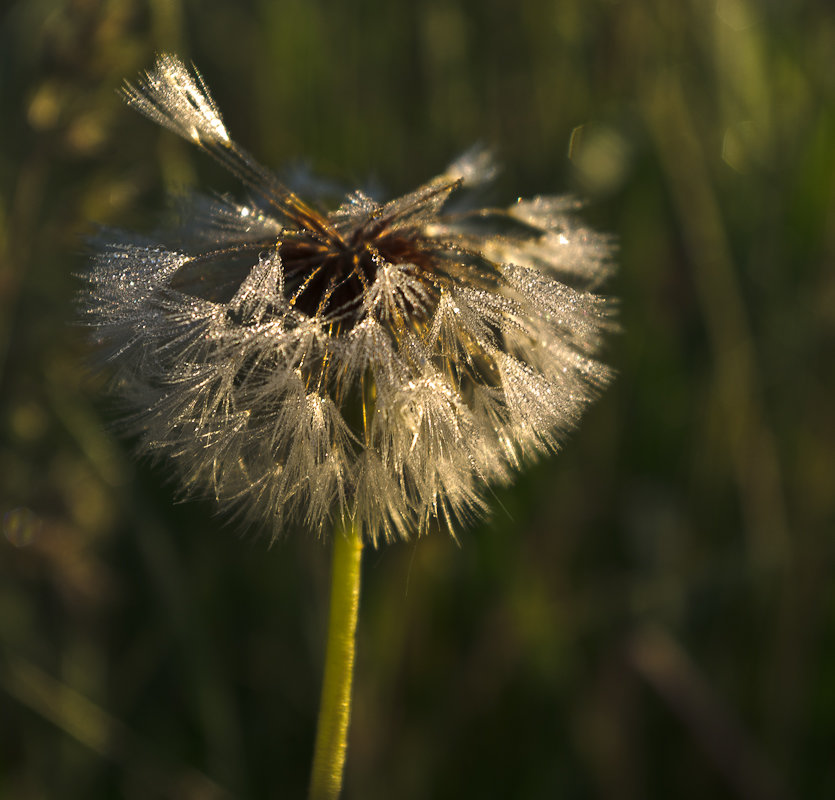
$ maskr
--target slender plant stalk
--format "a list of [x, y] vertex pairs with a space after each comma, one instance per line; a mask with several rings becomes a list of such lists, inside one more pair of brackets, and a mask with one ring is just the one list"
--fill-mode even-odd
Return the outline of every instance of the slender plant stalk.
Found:
[[331, 574], [331, 593], [325, 665], [310, 786], [309, 800], [335, 800], [341, 791], [351, 707], [351, 695], [355, 649], [355, 634], [358, 618], [362, 540], [358, 527], [350, 527], [343, 531], [338, 530], [334, 532]]

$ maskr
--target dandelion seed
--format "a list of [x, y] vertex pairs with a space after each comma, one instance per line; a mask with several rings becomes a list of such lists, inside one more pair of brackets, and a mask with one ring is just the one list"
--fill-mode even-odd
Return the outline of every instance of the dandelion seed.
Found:
[[94, 258], [81, 306], [115, 372], [115, 391], [135, 410], [130, 420], [145, 452], [172, 461], [187, 493], [210, 492], [223, 507], [236, 506], [251, 520], [269, 520], [276, 532], [295, 517], [317, 532], [337, 520], [354, 525], [370, 542], [408, 536], [440, 522], [451, 530], [484, 511], [483, 492], [488, 483], [505, 481], [526, 460], [555, 449], [611, 375], [596, 358], [602, 336], [611, 326], [612, 303], [595, 293], [610, 270], [610, 241], [578, 225], [570, 202], [557, 196], [520, 200], [506, 209], [446, 210], [451, 194], [487, 181], [495, 170], [485, 151], [470, 152], [416, 191], [382, 204], [357, 191], [329, 214], [302, 200], [232, 140], [203, 79], [172, 55], [162, 55], [140, 83], [126, 85], [124, 96], [132, 107], [211, 154], [243, 182], [249, 198], [191, 196], [183, 202], [181, 227], [157, 239], [115, 233]]

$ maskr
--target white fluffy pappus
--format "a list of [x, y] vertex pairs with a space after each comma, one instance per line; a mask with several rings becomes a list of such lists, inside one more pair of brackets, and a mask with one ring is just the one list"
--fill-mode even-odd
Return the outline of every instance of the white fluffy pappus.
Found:
[[172, 461], [186, 493], [211, 493], [222, 507], [234, 508], [277, 533], [293, 518], [318, 532], [338, 519], [358, 525], [369, 542], [421, 533], [437, 520], [450, 530], [486, 509], [482, 494], [489, 483], [507, 481], [525, 460], [555, 449], [611, 375], [596, 358], [603, 334], [612, 328], [613, 303], [595, 292], [611, 269], [611, 241], [577, 224], [572, 202], [555, 196], [520, 200], [507, 209], [446, 210], [451, 193], [489, 180], [495, 168], [484, 151], [470, 153], [416, 191], [384, 204], [356, 191], [328, 214], [302, 200], [232, 140], [203, 80], [172, 55], [163, 55], [137, 85], [125, 85], [127, 103], [211, 154], [243, 181], [250, 194], [246, 201], [196, 195], [185, 199], [180, 228], [154, 239], [110, 232], [94, 257], [81, 300], [83, 313], [114, 372], [114, 390], [133, 410], [129, 425], [140, 437], [143, 451]]

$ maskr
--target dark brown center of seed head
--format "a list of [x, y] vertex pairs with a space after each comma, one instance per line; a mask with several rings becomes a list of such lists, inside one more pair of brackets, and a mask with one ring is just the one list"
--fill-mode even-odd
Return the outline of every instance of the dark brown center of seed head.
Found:
[[[291, 305], [304, 314], [334, 321], [336, 335], [350, 330], [364, 318], [363, 298], [376, 278], [380, 262], [412, 265], [416, 275], [424, 279], [430, 292], [437, 275], [435, 256], [419, 237], [408, 231], [381, 231], [369, 232], [359, 229], [347, 240], [316, 235], [306, 230], [285, 234], [278, 243], [284, 278], [284, 293]], [[237, 244], [197, 255], [188, 260], [169, 281], [170, 288], [217, 303], [227, 303], [233, 298], [260, 255], [276, 247], [276, 242], [262, 241]], [[247, 311], [231, 308], [227, 314], [239, 324], [246, 324]]]
[[428, 275], [432, 272], [432, 255], [421, 247], [418, 239], [403, 232], [385, 234], [367, 238], [358, 230], [347, 243], [324, 243], [306, 234], [284, 240], [279, 247], [284, 274], [286, 295], [293, 306], [304, 314], [338, 320], [340, 331], [351, 330], [363, 317], [363, 297], [375, 280], [380, 260], [394, 264], [413, 264], [417, 272]]

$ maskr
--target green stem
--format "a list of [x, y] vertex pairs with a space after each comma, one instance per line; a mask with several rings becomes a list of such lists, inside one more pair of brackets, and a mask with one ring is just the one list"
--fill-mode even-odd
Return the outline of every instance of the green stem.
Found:
[[341, 790], [351, 706], [351, 693], [355, 647], [355, 633], [358, 618], [362, 540], [358, 527], [350, 527], [345, 530], [335, 530], [333, 538], [330, 611], [325, 665], [309, 794], [309, 800], [333, 800], [338, 797]]

